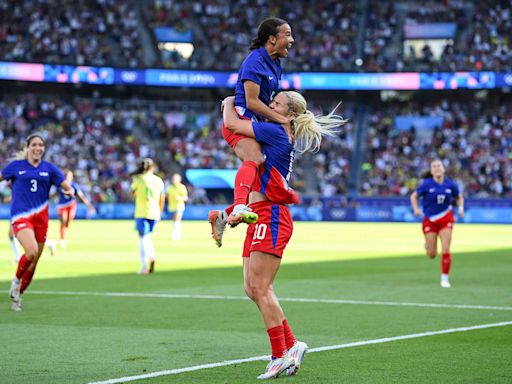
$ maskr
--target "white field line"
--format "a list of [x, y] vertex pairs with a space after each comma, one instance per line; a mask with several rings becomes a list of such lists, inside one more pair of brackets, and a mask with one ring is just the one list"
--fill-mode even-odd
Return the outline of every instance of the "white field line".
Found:
[[[426, 337], [445, 334], [464, 332], [482, 329], [512, 325], [512, 321], [503, 322], [448, 329], [436, 331], [432, 331], [412, 334], [399, 336], [376, 339], [329, 346], [314, 348], [310, 349], [309, 353], [319, 352], [333, 350], [376, 344]], [[109, 384], [122, 383], [151, 378], [201, 370], [237, 364], [262, 360], [268, 360], [270, 356], [257, 356], [243, 359], [232, 360], [215, 363], [205, 364], [177, 369], [159, 371], [140, 375], [109, 379], [103, 381], [91, 382], [88, 384]]]
[[[279, 301], [284, 302], [318, 303], [329, 304], [343, 304], [366, 305], [396, 306], [415, 307], [440, 308], [487, 310], [512, 311], [512, 307], [504, 306], [486, 306], [476, 305], [454, 304], [426, 303], [401, 302], [385, 301], [373, 301], [333, 299], [294, 298], [279, 298]], [[161, 298], [178, 299], [195, 299], [218, 300], [248, 300], [248, 298], [243, 296], [229, 296], [207, 295], [181, 294], [149, 293], [119, 292], [93, 292], [55, 291], [31, 290], [29, 294], [52, 295], [81, 296], [127, 297]]]

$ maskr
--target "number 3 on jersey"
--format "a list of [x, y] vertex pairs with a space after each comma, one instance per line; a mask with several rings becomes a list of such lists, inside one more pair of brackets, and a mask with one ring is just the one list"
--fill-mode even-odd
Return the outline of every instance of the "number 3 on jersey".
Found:
[[30, 182], [31, 186], [30, 191], [33, 192], [37, 192], [37, 180], [35, 179], [31, 179]]
[[267, 224], [261, 223], [262, 224], [257, 224], [255, 225], [255, 229], [253, 237], [253, 241], [256, 240], [264, 240], [266, 235], [267, 229]]

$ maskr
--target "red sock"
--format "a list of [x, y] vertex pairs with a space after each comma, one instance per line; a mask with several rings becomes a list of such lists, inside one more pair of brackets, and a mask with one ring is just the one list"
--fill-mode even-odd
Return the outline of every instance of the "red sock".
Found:
[[60, 239], [63, 240], [65, 239], [65, 231], [66, 229], [65, 225], [61, 223], [60, 228]]
[[31, 262], [26, 256], [27, 255], [23, 254], [18, 263], [18, 265], [16, 273], [16, 278], [21, 279], [25, 273], [28, 267], [30, 266]]
[[243, 204], [247, 204], [248, 197], [257, 174], [258, 166], [256, 162], [252, 161], [244, 161], [241, 166], [237, 172], [235, 179], [234, 196], [234, 205]]
[[442, 273], [445, 274], [449, 274], [452, 259], [451, 258], [451, 253], [447, 252], [449, 253], [443, 253], [442, 256]]
[[35, 272], [35, 263], [33, 267], [29, 267], [24, 274], [21, 283], [20, 290], [20, 294], [22, 294], [30, 284], [32, 280], [33, 276]]
[[291, 349], [295, 343], [297, 341], [296, 340], [292, 331], [286, 319], [284, 319], [282, 323], [283, 324], [285, 339], [287, 349]]
[[272, 352], [272, 356], [276, 358], [281, 358], [286, 354], [287, 350], [283, 325], [279, 325], [272, 328], [266, 329], [269, 336], [271, 345]]

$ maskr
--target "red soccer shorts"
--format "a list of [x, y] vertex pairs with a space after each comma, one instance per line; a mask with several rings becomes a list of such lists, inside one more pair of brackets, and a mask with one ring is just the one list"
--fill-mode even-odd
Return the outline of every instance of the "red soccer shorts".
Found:
[[422, 226], [424, 234], [431, 233], [438, 233], [442, 230], [446, 228], [451, 229], [453, 228], [454, 220], [453, 212], [451, 211], [442, 218], [434, 222], [430, 221], [425, 215]]
[[58, 207], [57, 209], [59, 217], [60, 216], [62, 216], [67, 213], [68, 220], [72, 220], [76, 217], [77, 204], [76, 200], [73, 200], [70, 204], [63, 207]]
[[274, 255], [281, 258], [285, 248], [289, 241], [293, 232], [293, 221], [288, 207], [267, 201], [262, 201], [250, 205], [253, 211], [258, 214], [259, 218], [257, 223], [249, 225], [248, 228], [244, 245], [243, 257], [250, 257], [251, 252], [256, 251]]
[[45, 243], [47, 235], [48, 225], [48, 209], [46, 209], [41, 212], [26, 218], [22, 218], [18, 219], [12, 223], [13, 232], [16, 235], [21, 231], [28, 228], [33, 230], [37, 243]]
[[[248, 138], [247, 136], [242, 135], [233, 133], [233, 132], [225, 127], [224, 122], [222, 125], [222, 134], [225, 140], [231, 148], [235, 148], [237, 144], [240, 140]], [[250, 119], [244, 116], [239, 115], [240, 119], [249, 120], [251, 120]]]

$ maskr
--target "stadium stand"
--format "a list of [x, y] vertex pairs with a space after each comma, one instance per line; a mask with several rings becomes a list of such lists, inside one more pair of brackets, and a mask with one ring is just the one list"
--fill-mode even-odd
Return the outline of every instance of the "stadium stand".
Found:
[[[87, 65], [109, 65], [134, 68], [152, 66], [199, 69], [236, 70], [245, 57], [261, 17], [265, 15], [277, 15], [289, 21], [296, 37], [295, 45], [286, 61], [286, 71], [374, 71], [501, 70], [510, 70], [512, 63], [512, 41], [511, 0], [479, 2], [467, 0], [448, 1], [380, 2], [368, 7], [366, 2], [323, 0], [307, 3], [297, 0], [287, 2], [269, 1], [247, 1], [242, 4], [235, 1], [190, 2], [183, 0], [162, 0], [118, 2], [113, 0], [74, 1], [36, 0], [26, 1], [0, 0], [0, 7], [3, 11], [0, 20], [0, 56], [1, 60]], [[411, 56], [411, 49], [404, 46], [406, 24], [431, 25], [450, 22], [454, 27], [452, 36], [441, 43], [440, 53], [435, 55], [428, 39], [418, 46]], [[186, 59], [175, 51], [160, 50], [155, 32], [158, 27], [170, 29], [174, 36], [186, 33], [194, 48], [190, 58]], [[224, 59], [229, 51], [229, 60]]]
[[[236, 70], [245, 56], [261, 15], [278, 15], [290, 21], [296, 41], [283, 65], [286, 72], [301, 71], [417, 71], [512, 70], [512, 0], [476, 2], [466, 0], [435, 2], [380, 2], [368, 7], [368, 2], [322, 0], [310, 2], [245, 1], [241, 7], [236, 1], [208, 1], [162, 0], [117, 2], [113, 0], [69, 1], [41, 0], [22, 1], [0, 0], [0, 59], [8, 61], [131, 67], [203, 68], [217, 70]], [[369, 97], [340, 92], [311, 92], [306, 95], [315, 113], [326, 113], [341, 99], [344, 103], [342, 114], [351, 121], [336, 137], [325, 141], [318, 154], [298, 158], [292, 185], [301, 192], [317, 196], [356, 194], [368, 196], [406, 196], [411, 192], [430, 158], [436, 153], [445, 157], [450, 171], [464, 187], [468, 197], [511, 197], [512, 109], [509, 94], [489, 91], [458, 91], [437, 93], [435, 97], [421, 92], [402, 94], [389, 101], [375, 91]], [[96, 95], [82, 93], [79, 88], [57, 88], [52, 92], [34, 83], [23, 90], [4, 86], [0, 101], [0, 161], [5, 162], [32, 129], [47, 131], [49, 144], [47, 157], [56, 164], [74, 169], [78, 180], [95, 202], [121, 202], [131, 200], [128, 175], [139, 156], [155, 157], [165, 173], [197, 168], [235, 168], [240, 164], [220, 135], [218, 101], [232, 91], [224, 89], [210, 91], [178, 89], [142, 97], [133, 92], [127, 97], [124, 89], [111, 88]], [[424, 46], [415, 58], [405, 49], [406, 25], [429, 25], [440, 22], [455, 26], [453, 37], [442, 42], [439, 57], [434, 56], [435, 49]], [[178, 54], [159, 51], [155, 30], [160, 27], [171, 28], [177, 35], [191, 33], [194, 50], [188, 61]], [[197, 200], [209, 199], [203, 191], [197, 190]], [[77, 158], [78, 148], [88, 156]]]

